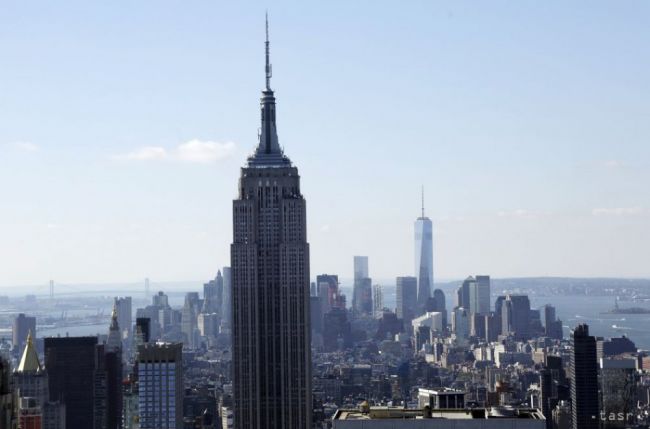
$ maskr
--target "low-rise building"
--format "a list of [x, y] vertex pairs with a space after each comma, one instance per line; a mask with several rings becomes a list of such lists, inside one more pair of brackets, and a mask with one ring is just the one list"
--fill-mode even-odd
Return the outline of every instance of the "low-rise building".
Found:
[[423, 409], [406, 409], [399, 407], [370, 407], [366, 405], [356, 409], [338, 409], [333, 418], [333, 429], [500, 429], [504, 428], [513, 429], [544, 429], [546, 425], [545, 418], [538, 409], [523, 409], [500, 407], [469, 409], [450, 409], [432, 410], [428, 407]]

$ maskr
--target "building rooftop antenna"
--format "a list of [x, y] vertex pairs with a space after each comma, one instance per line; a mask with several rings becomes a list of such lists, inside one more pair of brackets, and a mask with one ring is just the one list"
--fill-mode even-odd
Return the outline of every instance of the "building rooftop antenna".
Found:
[[422, 216], [420, 217], [424, 218], [425, 217], [424, 204], [424, 187], [422, 184], [421, 189], [421, 208]]
[[268, 10], [265, 15], [266, 19], [266, 39], [265, 43], [266, 53], [265, 72], [266, 78], [266, 90], [270, 90], [270, 80], [272, 76], [272, 67], [270, 63], [270, 48], [269, 35], [269, 31]]

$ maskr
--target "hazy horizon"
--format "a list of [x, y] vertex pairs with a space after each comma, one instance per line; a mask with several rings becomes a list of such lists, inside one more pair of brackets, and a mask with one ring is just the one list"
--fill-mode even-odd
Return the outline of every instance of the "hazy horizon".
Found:
[[[647, 244], [650, 240], [650, 121], [650, 63], [647, 20], [650, 3], [630, 2], [623, 9], [608, 2], [538, 4], [449, 2], [399, 4], [367, 2], [297, 5], [278, 1], [270, 7], [272, 82], [278, 102], [279, 142], [300, 172], [306, 202], [312, 278], [323, 271], [351, 278], [353, 255], [368, 255], [370, 277], [387, 279], [414, 273], [413, 223], [420, 214], [420, 187], [424, 185], [426, 213], [433, 221], [435, 279], [459, 279], [481, 272], [497, 278], [538, 277], [649, 278]], [[220, 266], [229, 265], [229, 247], [232, 240], [232, 200], [236, 197], [239, 169], [257, 144], [259, 97], [264, 81], [264, 5], [202, 2], [189, 6], [169, 2], [127, 3], [96, 3], [72, 1], [65, 4], [6, 3], [0, 18], [1, 69], [0, 186], [0, 286], [46, 284], [49, 279], [69, 284], [162, 278], [169, 282], [212, 278]]]

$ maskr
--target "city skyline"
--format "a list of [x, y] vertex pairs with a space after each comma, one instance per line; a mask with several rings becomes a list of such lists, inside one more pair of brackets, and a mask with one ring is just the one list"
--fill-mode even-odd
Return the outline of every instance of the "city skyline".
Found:
[[[434, 252], [437, 279], [461, 279], [472, 273], [489, 273], [493, 278], [531, 276], [648, 277], [643, 251], [650, 229], [650, 198], [647, 194], [649, 148], [642, 137], [647, 134], [649, 64], [643, 53], [642, 3], [615, 11], [598, 2], [585, 12], [576, 6], [469, 6], [464, 3], [400, 7], [349, 5], [346, 13], [300, 6], [293, 15], [282, 2], [270, 9], [278, 41], [276, 87], [284, 93], [278, 109], [287, 132], [282, 138], [305, 177], [302, 187], [310, 195], [309, 236], [313, 274], [329, 272], [352, 278], [352, 255], [368, 255], [376, 280], [412, 274], [412, 220], [419, 212], [419, 186], [424, 183], [435, 240]], [[145, 277], [169, 281], [210, 279], [227, 261], [233, 192], [231, 181], [253, 145], [256, 113], [247, 103], [256, 93], [261, 6], [201, 5], [193, 9], [133, 5], [128, 18], [103, 22], [104, 15], [115, 16], [120, 8], [94, 4], [63, 11], [52, 5], [8, 5], [2, 19], [0, 45], [7, 54], [0, 80], [4, 96], [0, 110], [6, 120], [0, 131], [0, 180], [5, 210], [1, 211], [0, 286], [43, 284], [52, 278], [65, 283], [138, 281]]]
[[[0, 429], [101, 429], [357, 429], [363, 427], [579, 429], [650, 426], [650, 282], [645, 247], [650, 235], [650, 180], [647, 109], [650, 105], [650, 57], [643, 55], [646, 4], [613, 10], [608, 3], [573, 4], [435, 3], [273, 4], [279, 20], [259, 19], [259, 5], [150, 3], [96, 4], [73, 0], [55, 5], [10, 4], [0, 17], [0, 45], [10, 66], [0, 68], [0, 203]], [[248, 119], [260, 97], [255, 123]]]

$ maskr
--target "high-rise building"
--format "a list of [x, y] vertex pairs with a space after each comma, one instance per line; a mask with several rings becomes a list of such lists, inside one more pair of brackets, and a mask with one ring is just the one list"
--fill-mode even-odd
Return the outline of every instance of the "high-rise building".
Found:
[[377, 284], [373, 286], [373, 316], [376, 318], [382, 318], [384, 308], [383, 303], [383, 291], [382, 286]]
[[436, 304], [435, 311], [442, 313], [442, 319], [443, 329], [446, 329], [448, 319], [447, 318], [446, 301], [445, 292], [440, 289], [434, 289], [433, 295]]
[[219, 325], [218, 316], [216, 313], [200, 313], [197, 318], [197, 327], [201, 337], [204, 337], [209, 344], [215, 339], [218, 333], [218, 329]]
[[316, 280], [318, 296], [320, 296], [323, 313], [324, 314], [328, 313], [332, 307], [340, 307], [340, 302], [339, 283], [337, 275], [322, 274], [317, 276]]
[[486, 314], [490, 312], [490, 277], [486, 275], [478, 275], [475, 277], [475, 281], [470, 288], [470, 311], [475, 313]]
[[153, 306], [161, 308], [168, 308], [169, 306], [168, 296], [162, 291], [160, 291], [155, 295], [153, 296], [152, 301]]
[[121, 350], [112, 350], [108, 344], [101, 344], [96, 347], [95, 365], [93, 378], [86, 381], [93, 386], [94, 393], [93, 398], [93, 428], [122, 429], [122, 371]]
[[418, 287], [417, 299], [418, 301], [418, 312], [424, 311], [433, 288], [433, 250], [432, 223], [430, 219], [425, 216], [424, 207], [424, 198], [422, 195], [422, 209], [421, 216], [417, 218], [414, 225], [415, 261], [415, 276], [417, 277]]
[[220, 315], [222, 310], [223, 290], [224, 283], [222, 274], [220, 270], [218, 270], [217, 276], [212, 280], [204, 284], [204, 298], [203, 307], [201, 311], [208, 314], [215, 313]]
[[35, 398], [27, 397], [21, 397], [18, 402], [18, 418], [19, 422], [18, 427], [21, 429], [42, 429], [43, 425], [43, 413], [42, 409]]
[[22, 352], [29, 333], [30, 331], [34, 336], [36, 333], [36, 317], [27, 316], [21, 312], [14, 320], [12, 328], [12, 342], [14, 351], [16, 356], [20, 356]]
[[312, 334], [322, 334], [323, 330], [323, 320], [322, 301], [321, 297], [317, 296], [310, 296], [310, 315], [311, 319], [310, 323], [312, 331]]
[[600, 425], [598, 383], [598, 366], [596, 354], [596, 338], [589, 335], [589, 327], [585, 323], [576, 327], [571, 334], [571, 361], [570, 365], [571, 377], [572, 429], [598, 429]]
[[355, 280], [353, 303], [353, 308], [357, 314], [366, 315], [372, 315], [373, 311], [373, 303], [372, 282], [371, 278], [366, 277]]
[[48, 380], [47, 373], [41, 365], [31, 334], [29, 334], [26, 343], [21, 359], [13, 377], [16, 390], [18, 390], [21, 397], [31, 397], [36, 399], [41, 406], [49, 400]]
[[554, 306], [550, 304], [545, 304], [540, 311], [540, 314], [543, 320], [542, 321], [544, 326], [546, 327], [550, 322], [554, 322], [556, 319], [556, 310]]
[[353, 260], [354, 264], [354, 280], [365, 278], [369, 277], [368, 260], [368, 256], [354, 256]]
[[356, 313], [368, 315], [372, 314], [372, 281], [369, 277], [368, 262], [368, 256], [354, 256], [354, 278], [353, 291], [352, 308]]
[[347, 310], [345, 308], [333, 307], [330, 312], [324, 315], [323, 332], [323, 343], [325, 351], [335, 351], [352, 346], [351, 325], [347, 318], [348, 314]]
[[452, 331], [458, 339], [463, 339], [467, 338], [470, 334], [470, 315], [469, 311], [462, 307], [456, 307], [452, 313]]
[[509, 334], [519, 340], [525, 340], [529, 339], [530, 314], [530, 302], [527, 295], [509, 295], [506, 296], [501, 305], [502, 334]]
[[[98, 360], [102, 367], [97, 369], [96, 373], [103, 372], [101, 379], [106, 392], [105, 396], [104, 405], [105, 412], [103, 416], [99, 415], [96, 411], [95, 419], [99, 424], [95, 427], [105, 427], [108, 429], [122, 429], [122, 376], [123, 368], [122, 345], [122, 340], [120, 328], [118, 316], [118, 304], [116, 300], [111, 319], [107, 341], [103, 348], [103, 356], [99, 356]], [[130, 296], [129, 298], [129, 309], [130, 307]]]
[[147, 317], [137, 317], [136, 320], [136, 335], [138, 338], [139, 344], [143, 344], [149, 342], [151, 338], [151, 319]]
[[608, 428], [622, 428], [629, 427], [636, 424], [636, 407], [638, 399], [638, 384], [639, 380], [638, 365], [636, 358], [600, 358], [600, 389], [602, 401], [600, 417], [605, 416], [606, 422], [604, 422], [603, 427]]
[[126, 340], [132, 337], [133, 322], [132, 317], [132, 299], [129, 295], [128, 297], [116, 297], [114, 304], [116, 309], [117, 315], [117, 322], [121, 330], [121, 338]]
[[183, 383], [182, 360], [182, 344], [155, 343], [157, 344], [145, 344], [138, 347], [137, 370], [139, 389], [138, 393], [139, 411], [139, 421], [141, 429], [183, 429]]
[[471, 284], [475, 281], [474, 277], [470, 277], [466, 278], [457, 290], [457, 307], [462, 307], [469, 310], [470, 306], [470, 288]]
[[274, 93], [270, 85], [271, 71], [267, 30], [266, 51], [266, 85], [261, 98], [261, 124], [258, 147], [241, 170], [238, 198], [233, 202], [233, 243], [231, 247], [233, 313], [233, 388], [234, 422], [236, 428], [303, 429], [310, 427], [312, 418], [311, 377], [309, 244], [306, 235], [306, 204], [300, 190], [300, 177], [297, 169], [283, 152], [278, 142], [276, 126], [276, 106]]
[[[21, 397], [30, 399], [30, 410], [38, 409], [37, 413], [24, 411], [21, 404], [21, 410], [20, 414], [22, 427], [25, 427], [37, 420], [42, 424], [34, 427], [45, 429], [63, 429], [65, 426], [65, 408], [60, 402], [50, 402], [49, 398], [48, 375], [46, 370], [40, 363], [36, 349], [33, 343], [31, 333], [28, 336], [24, 350], [18, 366], [13, 374], [14, 389], [18, 392]], [[36, 420], [35, 416], [39, 416]]]
[[66, 429], [76, 429], [89, 426], [89, 422], [94, 422], [94, 412], [96, 388], [94, 383], [97, 366], [97, 337], [49, 337], [44, 339], [45, 357], [45, 366], [48, 372], [48, 386], [51, 401], [59, 401], [65, 404], [65, 411]]
[[183, 334], [185, 347], [193, 349], [199, 347], [199, 336], [200, 334], [198, 328], [198, 315], [200, 311], [200, 301], [197, 292], [189, 292], [186, 293], [184, 305], [182, 311], [182, 322], [181, 329]]
[[15, 419], [16, 399], [13, 389], [13, 383], [10, 362], [2, 355], [0, 355], [0, 428], [13, 428]]
[[485, 341], [490, 342], [497, 341], [498, 337], [501, 332], [501, 313], [491, 312], [484, 315], [485, 325]]
[[232, 278], [231, 274], [232, 272], [230, 267], [223, 267], [222, 271], [223, 273], [223, 292], [222, 305], [221, 318], [220, 333], [230, 333], [232, 322], [232, 284], [231, 280]]
[[404, 276], [406, 277], [396, 277], [396, 313], [397, 317], [403, 320], [404, 329], [410, 332], [412, 320], [416, 317], [417, 303], [417, 277]]
[[490, 312], [490, 276], [477, 275], [476, 277], [470, 276], [464, 280], [457, 292], [458, 302], [458, 306], [466, 309], [471, 313], [486, 314]]
[[555, 339], [563, 339], [563, 331], [562, 322], [556, 318], [556, 314], [555, 307], [549, 304], [546, 305], [541, 309], [544, 310], [539, 312], [543, 318], [544, 326], [544, 333], [547, 337]]

